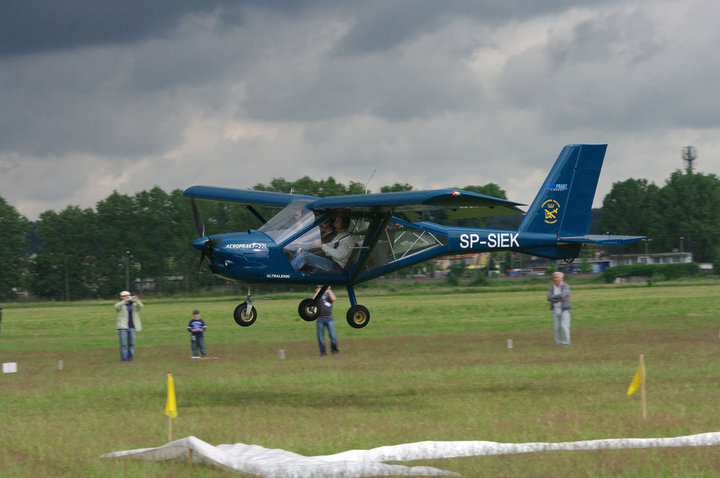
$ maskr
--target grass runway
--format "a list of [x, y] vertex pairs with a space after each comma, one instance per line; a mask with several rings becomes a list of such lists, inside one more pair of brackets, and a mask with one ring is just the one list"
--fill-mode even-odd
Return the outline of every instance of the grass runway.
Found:
[[[4, 304], [0, 348], [0, 361], [18, 363], [18, 373], [0, 375], [0, 476], [118, 476], [197, 477], [242, 476], [234, 472], [180, 462], [159, 463], [98, 458], [102, 453], [161, 445], [167, 442], [166, 373], [174, 374], [179, 416], [173, 423], [174, 439], [192, 435], [214, 445], [238, 442], [288, 450], [305, 455], [319, 455], [427, 440], [483, 440], [512, 443], [542, 441], [554, 442], [633, 437], [672, 437], [720, 430], [720, 412], [717, 405], [720, 388], [720, 289], [715, 282], [701, 281], [645, 286], [573, 285], [572, 347], [565, 349], [554, 347], [545, 284], [508, 289], [408, 290], [391, 294], [378, 288], [358, 290], [359, 301], [370, 309], [373, 318], [366, 329], [352, 330], [344, 321], [348, 298], [339, 291], [335, 310], [341, 355], [319, 357], [313, 324], [297, 318], [297, 303], [308, 294], [280, 295], [255, 302], [260, 317], [250, 328], [239, 328], [230, 317], [239, 300], [220, 298], [143, 299], [145, 303], [134, 363], [120, 363], [112, 302]], [[688, 448], [557, 452], [419, 461], [403, 464], [432, 466], [470, 476], [716, 476], [720, 471], [720, 449]], [[192, 360], [186, 324], [197, 307], [208, 324], [207, 351], [218, 360]], [[642, 352], [647, 364], [648, 419], [642, 419], [639, 395], [625, 396]]]

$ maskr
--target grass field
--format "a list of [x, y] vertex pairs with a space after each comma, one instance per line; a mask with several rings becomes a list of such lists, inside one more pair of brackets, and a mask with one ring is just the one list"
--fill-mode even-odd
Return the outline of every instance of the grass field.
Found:
[[[319, 358], [313, 323], [302, 322], [295, 311], [303, 293], [257, 299], [258, 321], [250, 328], [237, 327], [230, 316], [239, 299], [144, 299], [143, 332], [138, 334], [135, 362], [120, 363], [111, 301], [43, 304], [4, 304], [0, 348], [0, 361], [18, 363], [18, 373], [0, 375], [0, 476], [148, 476], [167, 477], [240, 476], [235, 472], [180, 462], [161, 463], [98, 458], [106, 452], [163, 445], [167, 442], [166, 373], [174, 374], [179, 414], [173, 425], [174, 439], [193, 435], [213, 445], [239, 442], [315, 455], [427, 440], [485, 440], [502, 442], [569, 441], [627, 437], [666, 437], [719, 431], [720, 288], [712, 281], [631, 287], [587, 285], [573, 287], [572, 347], [565, 349], [554, 347], [545, 284], [505, 290], [416, 290], [393, 294], [371, 289], [359, 291], [359, 301], [371, 310], [372, 320], [366, 329], [352, 330], [343, 319], [349, 302], [341, 290], [335, 308], [341, 355]], [[720, 451], [716, 447], [558, 452], [421, 461], [404, 464], [432, 466], [470, 476], [717, 476], [720, 471]], [[208, 352], [219, 360], [192, 360], [186, 326], [193, 308], [199, 308], [208, 325], [206, 336]], [[648, 419], [642, 419], [639, 395], [625, 395], [642, 352], [647, 364]]]

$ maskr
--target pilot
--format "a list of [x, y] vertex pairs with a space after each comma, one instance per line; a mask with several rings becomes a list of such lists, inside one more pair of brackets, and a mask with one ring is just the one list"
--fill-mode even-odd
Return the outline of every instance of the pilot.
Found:
[[321, 249], [327, 257], [320, 256], [304, 251], [300, 252], [291, 262], [292, 266], [297, 270], [301, 270], [303, 267], [307, 266], [313, 269], [326, 272], [331, 272], [335, 270], [335, 264], [340, 268], [344, 268], [352, 251], [354, 244], [354, 237], [348, 230], [350, 223], [350, 218], [342, 215], [336, 215], [333, 221], [333, 228], [336, 234], [331, 241], [320, 245]]

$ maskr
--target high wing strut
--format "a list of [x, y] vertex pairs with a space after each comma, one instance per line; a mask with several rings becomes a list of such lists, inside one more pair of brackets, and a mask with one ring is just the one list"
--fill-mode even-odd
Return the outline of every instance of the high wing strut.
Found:
[[354, 282], [357, 278], [362, 268], [369, 258], [371, 252], [385, 230], [392, 217], [392, 212], [388, 211], [380, 218], [376, 218], [371, 224], [369, 229], [374, 231], [372, 235], [368, 238], [367, 238], [357, 262], [353, 266], [350, 276], [351, 282]]
[[268, 221], [251, 205], [246, 205], [247, 209], [257, 218], [263, 223], [261, 224], [264, 224]]

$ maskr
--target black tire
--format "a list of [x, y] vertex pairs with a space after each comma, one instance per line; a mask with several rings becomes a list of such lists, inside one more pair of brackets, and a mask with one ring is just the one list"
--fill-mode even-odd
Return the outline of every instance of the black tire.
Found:
[[243, 302], [235, 308], [233, 315], [235, 322], [239, 325], [243, 327], [247, 327], [253, 324], [257, 318], [257, 312], [254, 306], [252, 306], [250, 314], [248, 316], [247, 309], [247, 302]]
[[350, 326], [354, 328], [358, 329], [362, 328], [366, 326], [370, 320], [370, 314], [367, 308], [361, 305], [355, 305], [350, 308], [347, 313], [347, 321]]
[[319, 308], [315, 304], [313, 299], [308, 298], [301, 301], [298, 308], [298, 312], [301, 318], [306, 321], [311, 322], [316, 320], [319, 314]]

